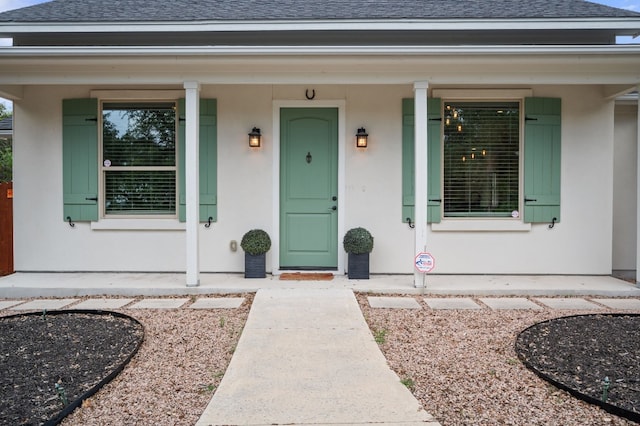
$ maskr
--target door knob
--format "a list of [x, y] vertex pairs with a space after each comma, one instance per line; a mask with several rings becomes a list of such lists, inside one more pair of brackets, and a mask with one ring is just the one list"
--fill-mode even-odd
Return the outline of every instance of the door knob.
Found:
[[333, 206], [329, 209], [334, 211], [337, 210], [337, 206]]

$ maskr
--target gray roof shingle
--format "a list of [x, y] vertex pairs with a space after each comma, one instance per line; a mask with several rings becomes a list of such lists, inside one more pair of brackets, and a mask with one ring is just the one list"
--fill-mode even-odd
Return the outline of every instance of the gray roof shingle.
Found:
[[0, 22], [45, 23], [49, 22], [64, 23], [87, 22], [172, 22], [195, 21], [278, 20], [339, 20], [438, 19], [522, 19], [545, 18], [640, 18], [640, 13], [610, 7], [581, 0], [174, 0], [170, 1], [162, 0], [54, 0], [49, 2], [0, 14]]

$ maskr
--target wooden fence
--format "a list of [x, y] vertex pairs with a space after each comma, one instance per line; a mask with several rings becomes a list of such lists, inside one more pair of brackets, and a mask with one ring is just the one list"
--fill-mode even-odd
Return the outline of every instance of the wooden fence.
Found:
[[6, 275], [14, 272], [13, 241], [13, 193], [12, 182], [7, 183], [0, 183], [0, 275]]

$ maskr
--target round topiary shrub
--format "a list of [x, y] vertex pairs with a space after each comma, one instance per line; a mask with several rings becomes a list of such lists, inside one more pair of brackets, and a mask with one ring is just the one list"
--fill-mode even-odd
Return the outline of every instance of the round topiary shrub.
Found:
[[373, 248], [373, 238], [369, 231], [361, 227], [349, 229], [344, 237], [343, 242], [344, 249], [347, 253], [360, 254], [370, 253]]
[[245, 233], [241, 241], [241, 246], [244, 251], [248, 254], [253, 255], [257, 255], [264, 254], [270, 249], [271, 245], [271, 241], [269, 236], [266, 231], [259, 229], [254, 229]]

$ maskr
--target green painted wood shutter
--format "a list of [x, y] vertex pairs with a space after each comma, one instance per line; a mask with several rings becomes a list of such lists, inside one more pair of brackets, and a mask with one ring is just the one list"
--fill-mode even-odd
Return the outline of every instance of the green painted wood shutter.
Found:
[[560, 159], [561, 151], [561, 100], [557, 98], [525, 98], [524, 165], [524, 204], [523, 221], [530, 223], [552, 223], [553, 219], [560, 222], [560, 196], [561, 184], [560, 177], [561, 163]]
[[[428, 126], [428, 198], [428, 223], [437, 223], [441, 221], [441, 137], [441, 98], [429, 98], [427, 102]], [[402, 222], [415, 221], [414, 212], [414, 193], [415, 178], [414, 169], [415, 165], [414, 158], [414, 118], [414, 98], [402, 99], [402, 205]]]
[[98, 220], [98, 104], [97, 99], [64, 99], [63, 104], [63, 216], [65, 221], [70, 220], [74, 222]]
[[[200, 99], [199, 133], [199, 183], [200, 187], [199, 202], [199, 221], [206, 222], [210, 216], [214, 222], [217, 219], [217, 99]], [[186, 221], [185, 172], [185, 123], [184, 119], [185, 99], [180, 99], [178, 103], [179, 117], [179, 134], [178, 138], [179, 158], [179, 220], [182, 222]]]

